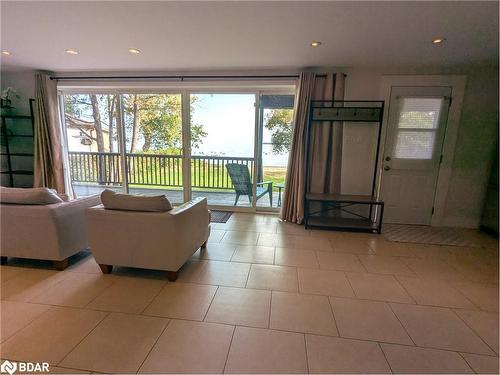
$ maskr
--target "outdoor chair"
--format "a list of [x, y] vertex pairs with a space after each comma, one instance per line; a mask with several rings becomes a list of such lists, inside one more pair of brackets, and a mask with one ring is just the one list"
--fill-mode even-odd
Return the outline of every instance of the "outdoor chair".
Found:
[[[242, 164], [230, 163], [226, 165], [226, 167], [230, 177], [236, 193], [236, 197], [234, 205], [236, 206], [241, 195], [247, 195], [251, 204], [252, 202], [252, 197], [253, 193], [252, 184], [249, 171], [248, 166]], [[264, 182], [257, 182], [256, 197], [257, 200], [269, 193], [269, 199], [270, 205], [272, 208], [273, 186], [273, 181], [266, 181]]]

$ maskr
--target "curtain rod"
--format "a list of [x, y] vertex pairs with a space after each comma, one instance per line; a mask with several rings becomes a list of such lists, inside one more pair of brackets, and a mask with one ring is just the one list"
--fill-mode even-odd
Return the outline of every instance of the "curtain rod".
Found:
[[[181, 81], [192, 79], [236, 79], [271, 79], [275, 78], [280, 79], [295, 79], [299, 78], [299, 74], [292, 74], [290, 75], [169, 75], [137, 76], [51, 76], [50, 80], [110, 80], [121, 79], [119, 80], [128, 79], [177, 79]], [[326, 74], [319, 74], [315, 77], [326, 77]]]
[[96, 80], [103, 79], [107, 80], [120, 79], [176, 79], [182, 81], [190, 79], [265, 79], [272, 78], [291, 79], [295, 79], [299, 77], [299, 75], [244, 75], [219, 75], [164, 75], [142, 76], [59, 76], [61, 77], [53, 76], [49, 79], [62, 80]]

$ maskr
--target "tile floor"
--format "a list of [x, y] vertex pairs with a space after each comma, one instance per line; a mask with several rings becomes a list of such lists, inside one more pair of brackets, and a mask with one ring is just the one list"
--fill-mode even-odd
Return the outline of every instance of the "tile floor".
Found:
[[208, 248], [197, 252], [181, 270], [177, 283], [167, 282], [164, 272], [118, 268], [112, 275], [102, 275], [91, 255], [77, 257], [63, 273], [51, 270], [47, 263], [12, 260], [1, 268], [1, 358], [17, 361], [47, 361], [53, 372], [64, 373], [413, 373], [498, 373], [499, 334], [498, 321], [498, 244], [485, 236], [481, 248], [461, 248], [388, 242], [376, 235], [317, 231], [306, 231], [302, 227], [281, 222], [274, 216], [235, 213], [226, 224], [214, 224]]

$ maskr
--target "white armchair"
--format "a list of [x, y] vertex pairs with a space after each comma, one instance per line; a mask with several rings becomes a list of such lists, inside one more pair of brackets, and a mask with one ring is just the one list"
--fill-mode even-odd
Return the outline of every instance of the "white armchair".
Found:
[[173, 281], [177, 280], [177, 272], [186, 261], [201, 247], [205, 246], [210, 233], [210, 215], [207, 205], [206, 198], [197, 198], [191, 201], [165, 212], [149, 212], [106, 209], [102, 206], [97, 206], [87, 210], [87, 227], [90, 246], [92, 252], [103, 273], [111, 273], [113, 265], [119, 266], [143, 268], [167, 271], [168, 280]]
[[53, 261], [54, 267], [61, 270], [68, 266], [68, 257], [88, 248], [85, 224], [85, 209], [100, 204], [100, 196], [92, 196], [65, 202], [49, 204], [1, 204], [1, 264], [6, 263], [8, 257], [36, 259]]

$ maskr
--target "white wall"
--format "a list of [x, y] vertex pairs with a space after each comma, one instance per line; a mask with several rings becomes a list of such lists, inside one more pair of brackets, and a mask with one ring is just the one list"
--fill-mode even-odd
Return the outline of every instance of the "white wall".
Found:
[[16, 113], [21, 114], [29, 114], [29, 99], [35, 97], [35, 78], [34, 71], [24, 70], [22, 71], [2, 71], [1, 74], [0, 84], [2, 91], [8, 87], [13, 87], [21, 97], [19, 98], [12, 98], [12, 104], [16, 109]]

